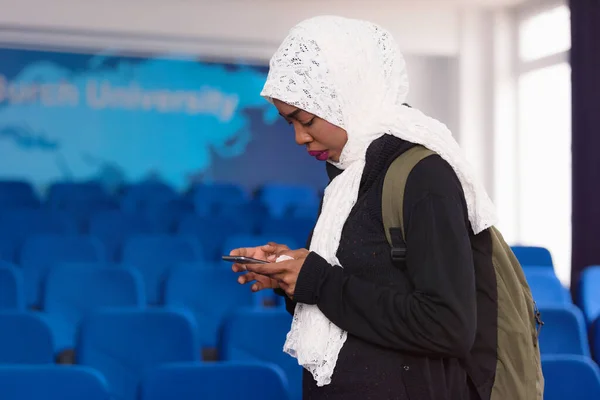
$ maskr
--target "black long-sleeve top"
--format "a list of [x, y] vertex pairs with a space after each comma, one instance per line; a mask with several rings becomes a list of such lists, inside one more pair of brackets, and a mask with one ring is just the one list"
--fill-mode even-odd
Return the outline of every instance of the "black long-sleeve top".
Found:
[[[472, 237], [465, 198], [460, 182], [450, 165], [439, 156], [431, 156], [417, 164], [409, 176], [404, 194], [404, 217], [407, 260], [401, 265], [392, 263], [381, 217], [381, 196], [385, 172], [393, 159], [412, 144], [385, 135], [369, 148], [358, 200], [345, 225], [337, 255], [343, 267], [332, 266], [318, 254], [311, 252], [305, 261], [298, 277], [293, 301], [287, 299], [288, 310], [292, 311], [295, 303], [316, 304], [328, 319], [347, 332], [349, 337], [340, 355], [330, 387], [316, 388], [305, 375], [305, 398], [335, 398], [334, 393], [346, 399], [353, 392], [361, 392], [360, 386], [349, 383], [357, 378], [343, 377], [346, 368], [363, 368], [370, 363], [375, 374], [362, 383], [362, 387], [380, 379], [372, 398], [408, 398], [408, 393], [431, 392], [410, 398], [425, 399], [449, 398], [456, 399], [468, 398], [467, 378], [458, 360], [467, 356], [474, 342], [477, 328], [477, 309]], [[421, 371], [421, 382], [432, 386], [417, 389], [398, 383], [403, 380], [399, 371], [409, 372], [411, 359], [417, 369], [423, 360], [429, 371]], [[328, 165], [331, 179], [341, 172]], [[345, 350], [353, 354], [358, 352], [360, 360], [344, 355]], [[433, 358], [442, 364], [436, 367], [431, 366]], [[395, 378], [388, 382], [389, 375]], [[368, 356], [372, 348], [373, 357]]]

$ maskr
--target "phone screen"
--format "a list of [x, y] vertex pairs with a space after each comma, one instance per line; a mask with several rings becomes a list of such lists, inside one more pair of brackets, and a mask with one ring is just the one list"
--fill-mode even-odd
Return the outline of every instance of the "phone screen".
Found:
[[239, 256], [222, 256], [222, 260], [242, 264], [264, 264], [269, 262], [267, 261], [261, 260], [249, 257]]

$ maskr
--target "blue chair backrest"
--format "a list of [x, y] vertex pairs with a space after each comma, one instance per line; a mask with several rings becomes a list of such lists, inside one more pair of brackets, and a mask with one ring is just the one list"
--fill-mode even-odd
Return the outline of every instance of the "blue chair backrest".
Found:
[[149, 234], [154, 232], [153, 228], [148, 220], [143, 216], [139, 214], [130, 214], [119, 211], [104, 211], [95, 213], [91, 216], [89, 224], [89, 234], [99, 238], [104, 244], [108, 254], [111, 260], [117, 260], [120, 258], [121, 246], [128, 237], [140, 234]]
[[52, 326], [57, 343], [56, 347], [60, 349], [74, 346], [76, 329], [84, 316], [88, 313], [103, 307], [114, 307], [143, 308], [146, 304], [145, 294], [143, 286], [143, 279], [137, 270], [120, 266], [65, 264], [54, 267], [48, 274], [43, 295], [43, 309], [52, 320]]
[[21, 269], [9, 263], [0, 261], [0, 310], [21, 310], [25, 308], [25, 298], [23, 278]]
[[8, 232], [0, 232], [0, 260], [8, 262], [16, 262], [17, 258], [17, 252], [19, 241], [15, 238]]
[[219, 352], [222, 359], [230, 361], [261, 362], [267, 362], [276, 364], [286, 373], [292, 398], [297, 399], [301, 398], [301, 389], [302, 369], [296, 359], [283, 352], [283, 346], [291, 325], [291, 315], [282, 309], [254, 309], [242, 309], [230, 315], [223, 326], [220, 339]]
[[[44, 319], [37, 314], [32, 312], [18, 311], [2, 311], [0, 314], [0, 364], [50, 364], [54, 362], [54, 344], [52, 334], [49, 327]], [[2, 396], [4, 400], [4, 387], [0, 385]]]
[[107, 381], [99, 372], [87, 367], [77, 366], [66, 367], [53, 365], [45, 366], [24, 365], [18, 366], [0, 366], [0, 386], [2, 390], [2, 400], [84, 400], [110, 400], [110, 394]]
[[199, 350], [195, 341], [197, 329], [193, 320], [186, 314], [165, 309], [139, 310], [114, 310], [104, 309], [88, 314], [82, 321], [78, 335], [76, 354], [77, 363], [91, 367], [99, 371], [106, 377], [115, 398], [125, 400], [136, 400], [136, 391], [141, 378], [152, 369], [165, 363], [199, 361]]
[[178, 264], [199, 262], [204, 259], [202, 249], [197, 241], [191, 237], [160, 235], [138, 235], [130, 238], [124, 243], [122, 259], [124, 264], [133, 266], [139, 270], [144, 278], [148, 303], [157, 304], [162, 300], [160, 295], [164, 281], [170, 269]]
[[27, 208], [39, 208], [40, 202], [32, 187], [28, 182], [22, 181], [0, 181], [0, 209]]
[[292, 238], [294, 242], [301, 245], [304, 247], [316, 222], [316, 218], [306, 218], [286, 217], [284, 218], [266, 218], [260, 226], [260, 232], [262, 236], [286, 236]]
[[23, 269], [25, 282], [26, 300], [28, 305], [39, 305], [41, 301], [41, 286], [45, 279], [49, 269], [61, 262], [82, 262], [86, 263], [103, 262], [107, 260], [105, 250], [101, 242], [96, 238], [84, 236], [36, 235], [28, 238], [23, 245], [20, 256], [20, 263]]
[[256, 201], [254, 201], [240, 205], [223, 205], [212, 214], [217, 217], [223, 217], [229, 219], [234, 219], [248, 226], [251, 233], [256, 233], [263, 222], [269, 216], [269, 212], [266, 206]]
[[207, 260], [215, 261], [220, 260], [224, 243], [229, 236], [241, 234], [252, 234], [252, 226], [238, 219], [229, 217], [204, 217], [196, 215], [186, 215], [179, 223], [177, 231], [179, 234], [183, 235], [196, 237], [204, 249]]
[[240, 186], [235, 184], [221, 183], [215, 184], [204, 184], [193, 187], [192, 196], [196, 212], [201, 215], [209, 215], [222, 206], [236, 206], [245, 204], [249, 201], [249, 197], [245, 190]]
[[200, 343], [202, 347], [217, 347], [219, 329], [228, 314], [241, 307], [253, 305], [253, 295], [248, 285], [238, 285], [236, 275], [229, 270], [218, 268], [206, 268], [188, 265], [179, 267], [172, 270], [165, 287], [165, 304], [172, 308], [185, 308], [190, 310], [195, 316], [199, 331]]
[[519, 262], [523, 267], [532, 266], [549, 267], [553, 267], [553, 262], [550, 251], [544, 247], [528, 246], [510, 246], [513, 252], [517, 258]]
[[[166, 399], [189, 400], [213, 400], [234, 399], [257, 400], [286, 400], [290, 398], [288, 393], [287, 380], [280, 368], [271, 364], [261, 363], [247, 363], [228, 362], [224, 363], [198, 364], [177, 364], [159, 367], [149, 373], [144, 379], [140, 389], [140, 400], [162, 400]], [[231, 380], [235, 378], [235, 385]], [[260, 389], [256, 387], [259, 382]]]
[[575, 355], [544, 355], [542, 358], [542, 369], [545, 381], [544, 400], [581, 400], [596, 399], [600, 398], [600, 371], [597, 365], [588, 357]]
[[186, 216], [194, 213], [194, 205], [190, 200], [178, 199], [171, 200], [163, 204], [158, 204], [150, 205], [145, 213], [145, 217], [152, 227], [155, 232], [166, 233], [170, 233], [176, 230], [178, 222]]
[[578, 302], [587, 320], [588, 324], [590, 324], [600, 316], [600, 266], [590, 266], [583, 271], [580, 278], [580, 283], [578, 296]]
[[525, 267], [524, 269], [525, 275], [532, 292], [534, 300], [535, 300], [538, 306], [543, 306], [557, 304], [572, 304], [572, 300], [568, 291], [559, 280], [554, 273], [553, 269], [533, 267]]
[[579, 309], [572, 305], [563, 305], [559, 306], [550, 306], [540, 307], [541, 318], [544, 323], [540, 331], [540, 350], [542, 354], [570, 354], [588, 356], [590, 355], [588, 340], [585, 323], [583, 315]]
[[318, 216], [319, 210], [319, 204], [315, 204], [311, 205], [299, 205], [293, 206], [290, 210], [290, 216], [297, 218], [306, 218], [314, 220], [316, 222]]
[[143, 212], [154, 205], [166, 203], [176, 198], [177, 196], [176, 192], [167, 184], [160, 182], [144, 182], [129, 186], [125, 191], [122, 197], [121, 204], [122, 209], [127, 212]]
[[268, 184], [261, 188], [258, 194], [260, 201], [266, 205], [273, 216], [278, 217], [283, 217], [292, 207], [300, 205], [307, 206], [319, 204], [319, 198], [317, 190], [314, 187], [298, 185], [276, 184]]
[[109, 196], [106, 192], [101, 184], [97, 182], [58, 182], [50, 186], [47, 201], [48, 205], [52, 208], [65, 209], [69, 209], [73, 207], [78, 207], [82, 204], [100, 202], [109, 200]]
[[77, 222], [73, 217], [63, 212], [40, 209], [35, 209], [29, 210], [21, 209], [0, 213], [0, 236], [8, 236], [14, 239], [17, 245], [20, 245], [23, 240], [28, 236], [36, 234], [76, 234], [78, 231]]

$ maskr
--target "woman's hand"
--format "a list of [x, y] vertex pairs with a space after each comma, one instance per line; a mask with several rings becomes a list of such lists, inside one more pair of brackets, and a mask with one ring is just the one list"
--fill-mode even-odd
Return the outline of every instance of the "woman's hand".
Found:
[[275, 280], [279, 288], [283, 289], [286, 293], [288, 297], [293, 298], [297, 279], [305, 260], [309, 253], [308, 249], [300, 249], [298, 250], [289, 250], [279, 252], [275, 258], [282, 255], [285, 255], [294, 258], [291, 260], [283, 261], [275, 263], [265, 264], [250, 264], [245, 267], [252, 273], [262, 276], [269, 277], [271, 281]]
[[[289, 251], [289, 247], [284, 245], [271, 242], [266, 245], [249, 248], [241, 248], [235, 249], [230, 252], [230, 256], [241, 256], [250, 257], [266, 261], [273, 262], [281, 252]], [[256, 292], [266, 289], [276, 289], [280, 287], [278, 281], [267, 276], [253, 272], [249, 272], [238, 277], [238, 283], [245, 284], [252, 282], [256, 282], [251, 287], [252, 292]], [[247, 265], [236, 263], [232, 265], [232, 270], [235, 272], [239, 272], [248, 271]]]

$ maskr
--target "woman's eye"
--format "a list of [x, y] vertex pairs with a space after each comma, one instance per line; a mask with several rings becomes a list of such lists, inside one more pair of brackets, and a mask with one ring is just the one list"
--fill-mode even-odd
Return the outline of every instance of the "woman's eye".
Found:
[[305, 123], [300, 123], [305, 127], [310, 127], [313, 123], [316, 117], [314, 117]]

